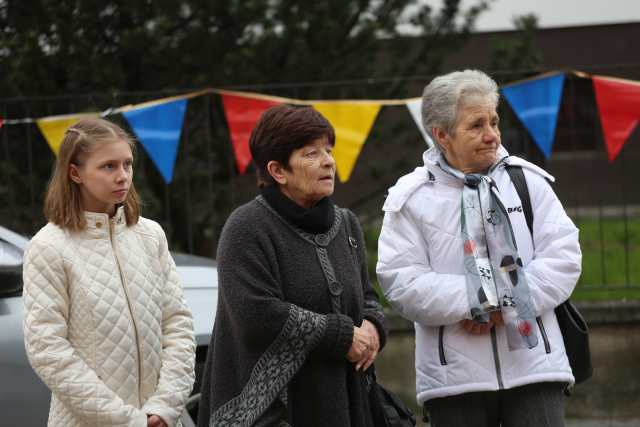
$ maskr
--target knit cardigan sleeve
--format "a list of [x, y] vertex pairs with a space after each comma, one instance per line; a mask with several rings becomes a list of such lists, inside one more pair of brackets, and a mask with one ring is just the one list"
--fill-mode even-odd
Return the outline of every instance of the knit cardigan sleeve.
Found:
[[250, 425], [266, 411], [306, 360], [307, 355], [312, 351], [325, 357], [343, 359], [351, 347], [354, 325], [350, 317], [340, 314], [320, 314], [302, 308], [286, 301], [280, 283], [277, 253], [266, 231], [256, 224], [255, 211], [240, 208], [230, 216], [223, 230], [217, 250], [219, 283], [216, 327], [229, 328], [236, 342], [243, 343], [260, 356], [242, 390], [238, 395], [218, 407], [213, 406], [209, 423], [216, 426], [233, 425]]

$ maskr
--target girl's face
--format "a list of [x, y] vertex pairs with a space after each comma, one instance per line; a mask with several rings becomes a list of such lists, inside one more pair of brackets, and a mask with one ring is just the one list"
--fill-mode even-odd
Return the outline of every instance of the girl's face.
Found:
[[123, 202], [126, 198], [132, 182], [133, 172], [133, 157], [131, 149], [128, 143], [122, 140], [118, 140], [114, 142], [98, 145], [95, 151], [81, 155], [78, 164], [70, 164], [69, 169], [70, 178], [80, 186], [82, 207], [86, 211], [101, 213], [105, 213], [111, 216], [115, 213], [116, 205]]

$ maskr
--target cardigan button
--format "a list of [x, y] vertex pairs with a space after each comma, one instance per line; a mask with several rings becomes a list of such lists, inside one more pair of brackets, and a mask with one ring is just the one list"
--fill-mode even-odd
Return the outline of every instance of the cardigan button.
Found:
[[319, 235], [315, 235], [314, 240], [317, 245], [322, 247], [326, 247], [328, 244], [328, 236], [325, 234], [317, 234]]
[[95, 224], [97, 228], [101, 228], [102, 226], [102, 222], [98, 222], [100, 221], [96, 222]]
[[340, 282], [334, 281], [329, 283], [328, 288], [329, 286], [329, 291], [332, 296], [337, 297], [341, 295], [343, 291], [343, 286]]

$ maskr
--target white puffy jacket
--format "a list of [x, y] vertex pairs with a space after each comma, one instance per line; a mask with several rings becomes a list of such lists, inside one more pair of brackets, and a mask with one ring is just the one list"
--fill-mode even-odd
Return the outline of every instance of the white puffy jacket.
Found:
[[[385, 215], [379, 242], [377, 271], [380, 283], [391, 305], [405, 317], [415, 322], [416, 344], [416, 379], [417, 399], [419, 403], [435, 398], [470, 392], [506, 389], [536, 382], [557, 381], [573, 384], [574, 380], [566, 355], [554, 308], [570, 296], [580, 275], [581, 261], [578, 232], [546, 180], [554, 180], [545, 171], [522, 159], [512, 156], [507, 159], [507, 163], [522, 166], [528, 186], [534, 215], [533, 242], [522, 209], [522, 204], [505, 168], [497, 167], [491, 175], [508, 210], [536, 312], [539, 316], [537, 332], [540, 343], [532, 349], [509, 351], [504, 326], [487, 335], [471, 335], [461, 328], [461, 320], [471, 318], [463, 264], [463, 246], [460, 229], [460, 215], [462, 183], [436, 166], [438, 151], [434, 148], [424, 154], [424, 166], [401, 178], [390, 190], [383, 208]], [[500, 147], [499, 158], [508, 154]]]
[[180, 425], [179, 418], [194, 383], [195, 344], [191, 313], [185, 303], [174, 263], [169, 253], [165, 234], [157, 223], [142, 217], [133, 227], [126, 227], [124, 212], [121, 207], [111, 220], [106, 214], [86, 213], [87, 229], [77, 233], [70, 233], [51, 223], [42, 228], [31, 241], [25, 254], [24, 271], [24, 330], [26, 349], [31, 365], [52, 392], [48, 426], [124, 426], [147, 427], [147, 414], [157, 414], [170, 426]]

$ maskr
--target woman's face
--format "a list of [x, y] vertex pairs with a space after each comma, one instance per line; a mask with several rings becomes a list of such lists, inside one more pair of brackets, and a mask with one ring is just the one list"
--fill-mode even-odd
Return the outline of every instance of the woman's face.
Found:
[[98, 145], [95, 151], [80, 156], [80, 165], [71, 164], [69, 172], [71, 178], [80, 188], [82, 206], [84, 210], [93, 212], [106, 213], [110, 215], [114, 215], [116, 204], [122, 203], [126, 198], [133, 178], [133, 158], [131, 148], [127, 142], [120, 140], [114, 142]]
[[332, 154], [333, 147], [325, 136], [311, 142], [301, 148], [294, 150], [290, 155], [288, 168], [281, 168], [280, 174], [273, 177], [279, 185], [282, 192], [299, 205], [306, 208], [310, 208], [321, 199], [332, 194], [334, 190], [335, 168], [335, 161]]
[[496, 109], [496, 105], [489, 99], [477, 99], [462, 105], [458, 110], [457, 123], [451, 135], [438, 128], [436, 133], [439, 143], [443, 147], [445, 157], [452, 166], [465, 173], [477, 173], [485, 170], [495, 163], [497, 155], [497, 150], [501, 143], [500, 132], [498, 127], [499, 119]]

